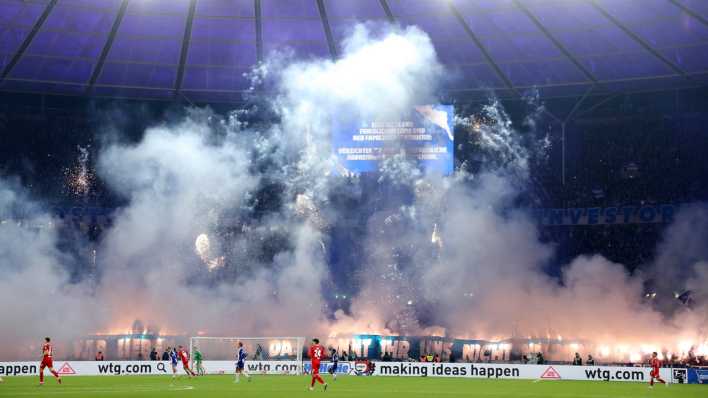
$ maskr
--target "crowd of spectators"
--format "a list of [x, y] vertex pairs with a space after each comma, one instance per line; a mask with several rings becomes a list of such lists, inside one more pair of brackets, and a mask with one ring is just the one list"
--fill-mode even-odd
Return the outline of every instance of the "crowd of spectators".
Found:
[[521, 358], [521, 363], [526, 364], [543, 364], [547, 363], [542, 352], [538, 352], [536, 353], [524, 354]]
[[[577, 366], [582, 366], [583, 362], [582, 358], [579, 353], [576, 352], [572, 362], [572, 365]], [[591, 354], [588, 354], [586, 362], [585, 361], [586, 366], [591, 366], [595, 365], [595, 361]]]
[[[150, 361], [158, 361], [160, 360], [165, 361], [169, 360], [169, 351], [171, 350], [171, 346], [166, 348], [161, 355], [159, 353], [155, 347], [152, 347], [148, 357]], [[98, 350], [94, 358], [95, 361], [105, 361], [105, 356], [103, 351]], [[134, 359], [140, 361], [146, 360], [142, 352], [138, 352], [134, 358], [127, 358], [130, 359]]]

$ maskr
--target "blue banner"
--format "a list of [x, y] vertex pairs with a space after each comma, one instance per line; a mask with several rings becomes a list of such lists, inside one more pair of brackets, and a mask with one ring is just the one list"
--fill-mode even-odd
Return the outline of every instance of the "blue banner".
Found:
[[708, 367], [704, 367], [700, 368], [688, 368], [687, 382], [690, 384], [708, 384]]
[[[680, 208], [692, 204], [661, 204], [657, 205], [631, 205], [604, 207], [556, 208], [530, 209], [530, 211], [540, 225], [547, 226], [605, 225], [621, 224], [658, 223], [671, 223]], [[75, 224], [97, 225], [103, 227], [110, 227], [116, 208], [110, 208], [83, 206], [65, 207], [57, 206], [51, 208], [51, 213], [55, 218], [55, 222], [59, 222]], [[10, 215], [0, 214], [0, 219], [19, 219], [30, 218], [31, 214], [14, 214]], [[224, 220], [224, 224], [229, 224], [229, 220]], [[436, 170], [442, 171], [444, 170], [436, 167]], [[451, 163], [449, 170], [453, 169]]]
[[338, 160], [338, 173], [346, 175], [354, 173], [374, 172], [379, 170], [381, 162], [396, 155], [402, 155], [406, 158], [417, 163], [421, 168], [445, 175], [452, 174], [454, 166], [454, 109], [452, 105], [422, 105], [414, 108], [408, 115], [404, 115], [396, 120], [365, 120], [357, 115], [342, 115], [333, 121], [332, 138], [333, 151]]
[[662, 204], [660, 205], [649, 205], [635, 206], [631, 205], [614, 207], [569, 208], [565, 209], [558, 208], [552, 209], [536, 209], [532, 211], [540, 224], [546, 226], [600, 225], [613, 224], [663, 223], [670, 223], [678, 210], [678, 206], [671, 204]]

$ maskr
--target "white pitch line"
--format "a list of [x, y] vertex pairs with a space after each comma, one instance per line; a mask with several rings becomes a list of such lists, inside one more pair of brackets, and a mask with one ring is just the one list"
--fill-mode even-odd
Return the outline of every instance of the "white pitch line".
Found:
[[[157, 388], [147, 388], [137, 389], [133, 388], [129, 389], [80, 389], [48, 390], [42, 390], [41, 394], [55, 395], [68, 394], [75, 394], [80, 395], [84, 394], [107, 393], [118, 393], [147, 392], [174, 391], [180, 391], [193, 390], [194, 386], [185, 386], [183, 387], [163, 389]], [[36, 392], [13, 392], [14, 395], [36, 395], [39, 393], [35, 391]]]

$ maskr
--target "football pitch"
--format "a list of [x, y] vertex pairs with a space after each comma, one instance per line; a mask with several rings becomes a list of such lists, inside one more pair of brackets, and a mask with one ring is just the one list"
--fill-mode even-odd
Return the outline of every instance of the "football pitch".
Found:
[[667, 388], [661, 384], [650, 390], [646, 383], [581, 382], [573, 381], [489, 380], [444, 378], [340, 377], [335, 381], [328, 377], [329, 388], [325, 393], [319, 385], [314, 391], [308, 391], [309, 376], [254, 376], [252, 382], [247, 382], [243, 379], [236, 385], [230, 375], [200, 377], [190, 380], [184, 377], [173, 382], [170, 376], [103, 376], [65, 377], [59, 386], [53, 378], [49, 378], [44, 386], [39, 387], [37, 377], [8, 377], [0, 386], [0, 397], [142, 397], [148, 398], [177, 397], [237, 397], [242, 398], [259, 397], [275, 397], [294, 398], [314, 396], [403, 398], [410, 397], [464, 397], [589, 398], [679, 397], [684, 398], [707, 397], [708, 391], [704, 385], [672, 385]]

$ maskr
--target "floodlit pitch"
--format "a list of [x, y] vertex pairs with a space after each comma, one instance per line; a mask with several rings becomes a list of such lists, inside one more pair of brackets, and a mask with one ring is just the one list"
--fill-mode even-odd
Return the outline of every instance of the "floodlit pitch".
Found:
[[0, 389], [0, 397], [31, 397], [35, 396], [80, 397], [147, 397], [151, 398], [170, 397], [238, 397], [242, 398], [257, 397], [281, 397], [294, 398], [325, 394], [332, 397], [429, 397], [440, 396], [452, 398], [457, 397], [491, 397], [498, 398], [513, 397], [580, 398], [619, 397], [629, 398], [661, 397], [692, 398], [705, 397], [705, 387], [700, 385], [680, 385], [674, 384], [669, 387], [658, 386], [650, 390], [646, 383], [623, 383], [599, 382], [508, 380], [480, 380], [441, 378], [419, 378], [341, 377], [334, 381], [329, 377], [325, 377], [331, 387], [325, 392], [320, 389], [308, 392], [309, 376], [296, 377], [280, 376], [255, 376], [252, 383], [233, 384], [233, 377], [224, 375], [200, 377], [190, 380], [184, 377], [173, 382], [171, 378], [158, 376], [96, 377], [68, 377], [63, 385], [51, 383], [38, 388], [36, 377], [18, 377], [6, 378]]

